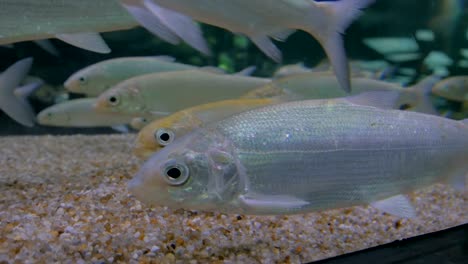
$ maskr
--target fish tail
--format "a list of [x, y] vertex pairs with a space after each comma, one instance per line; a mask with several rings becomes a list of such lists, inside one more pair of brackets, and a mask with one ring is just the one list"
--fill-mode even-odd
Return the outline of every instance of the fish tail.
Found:
[[33, 127], [35, 118], [34, 113], [30, 105], [26, 101], [16, 96], [14, 92], [21, 82], [26, 76], [32, 66], [33, 58], [26, 58], [17, 62], [11, 66], [0, 75], [0, 108], [9, 116], [19, 123], [26, 126]]
[[312, 15], [309, 23], [304, 30], [315, 36], [323, 47], [330, 61], [340, 86], [347, 92], [351, 92], [350, 72], [343, 43], [342, 35], [346, 29], [362, 12], [361, 10], [374, 2], [376, 0], [342, 0], [338, 1], [317, 3], [323, 10], [322, 18], [327, 19], [321, 23], [317, 23], [317, 17]]
[[436, 83], [440, 81], [440, 77], [436, 76], [429, 76], [417, 83], [417, 84], [407, 89], [411, 92], [416, 96], [416, 102], [414, 102], [414, 106], [410, 108], [410, 110], [428, 114], [438, 115], [438, 111], [435, 108], [431, 100], [430, 96], [433, 88]]

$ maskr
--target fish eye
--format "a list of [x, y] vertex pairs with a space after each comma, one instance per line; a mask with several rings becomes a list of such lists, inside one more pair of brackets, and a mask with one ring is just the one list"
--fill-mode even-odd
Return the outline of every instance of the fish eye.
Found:
[[406, 103], [401, 105], [400, 105], [399, 109], [402, 110], [406, 110], [412, 107], [410, 104]]
[[189, 178], [189, 170], [187, 166], [183, 164], [173, 163], [175, 162], [169, 162], [171, 163], [167, 165], [164, 170], [164, 174], [163, 174], [166, 181], [168, 183], [173, 186], [178, 186], [183, 184], [186, 183]]
[[113, 95], [109, 97], [108, 96], [108, 101], [110, 105], [115, 106], [119, 104], [120, 102], [119, 97], [117, 95]]
[[159, 145], [163, 146], [167, 146], [169, 144], [173, 141], [175, 136], [173, 132], [173, 131], [167, 129], [161, 128], [162, 129], [158, 129], [155, 133], [155, 138]]
[[79, 76], [79, 80], [80, 84], [86, 84], [87, 83], [87, 79], [85, 77], [81, 76], [80, 78]]

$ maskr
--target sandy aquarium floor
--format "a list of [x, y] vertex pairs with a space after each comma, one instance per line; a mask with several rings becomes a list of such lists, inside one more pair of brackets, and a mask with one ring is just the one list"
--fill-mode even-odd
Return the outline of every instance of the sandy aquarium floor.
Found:
[[148, 208], [132, 197], [126, 189], [126, 183], [138, 169], [141, 162], [130, 154], [134, 135], [77, 136], [0, 137], [0, 263], [8, 262], [77, 263], [127, 262], [134, 263], [196, 263], [200, 262], [225, 263], [241, 262], [246, 263], [297, 263], [322, 259], [375, 246], [397, 240], [452, 227], [468, 222], [467, 195], [455, 191], [447, 186], [437, 185], [418, 192], [412, 197], [417, 209], [418, 217], [414, 219], [400, 219], [369, 207], [356, 207], [302, 215], [258, 217], [178, 210], [174, 211], [166, 208]]

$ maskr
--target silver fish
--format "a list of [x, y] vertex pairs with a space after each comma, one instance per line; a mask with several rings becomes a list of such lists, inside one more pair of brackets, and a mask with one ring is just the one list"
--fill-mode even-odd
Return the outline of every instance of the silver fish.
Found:
[[455, 186], [462, 187], [468, 167], [468, 119], [462, 122], [419, 113], [384, 109], [358, 104], [366, 94], [344, 99], [300, 101], [275, 105], [249, 111], [234, 116], [200, 129], [173, 143], [151, 157], [129, 183], [129, 190], [139, 199], [147, 203], [177, 208], [260, 215], [292, 214], [369, 204], [388, 213], [404, 217], [415, 217], [414, 209], [404, 194], [435, 183], [454, 180]]
[[[304, 30], [316, 38], [323, 47], [332, 65], [341, 86], [345, 91], [350, 91], [349, 71], [341, 35], [346, 29], [360, 14], [362, 9], [374, 2], [374, 0], [347, 0], [328, 2], [320, 2], [305, 0], [243, 0], [229, 1], [207, 0], [143, 0], [143, 5], [149, 8], [154, 7], [152, 12], [157, 14], [165, 12], [156, 10], [162, 8], [170, 9], [191, 17], [196, 20], [226, 29], [249, 37], [256, 46], [275, 61], [281, 61], [281, 53], [269, 37], [279, 40], [284, 40], [297, 29]], [[170, 28], [175, 32], [186, 31], [184, 26]]]
[[48, 126], [71, 127], [109, 127], [129, 124], [135, 116], [133, 115], [128, 115], [117, 113], [106, 113], [96, 112], [93, 107], [96, 102], [96, 98], [85, 98], [83, 99], [76, 99], [62, 102], [49, 107], [41, 111], [37, 116], [37, 122], [42, 125]]
[[[2, 0], [0, 4], [0, 45], [24, 41], [57, 38], [72, 45], [95, 52], [104, 53], [109, 53], [110, 49], [98, 33], [128, 29], [141, 25], [160, 38], [173, 44], [179, 43], [181, 39], [159, 19], [153, 16], [150, 10], [143, 7], [132, 6], [125, 9], [120, 5], [118, 1], [110, 0], [93, 1], [89, 0], [73, 1], [37, 0]], [[210, 53], [205, 43], [200, 41], [195, 48], [204, 53]], [[138, 13], [141, 20], [137, 22], [129, 13]], [[43, 47], [45, 42], [39, 42]], [[49, 45], [46, 49], [51, 50]]]

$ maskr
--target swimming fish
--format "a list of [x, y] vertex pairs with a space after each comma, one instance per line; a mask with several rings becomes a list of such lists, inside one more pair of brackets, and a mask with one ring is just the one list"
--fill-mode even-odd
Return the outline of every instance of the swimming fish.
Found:
[[[110, 49], [97, 32], [104, 32], [128, 29], [141, 25], [162, 39], [173, 44], [179, 43], [181, 39], [168, 28], [147, 9], [142, 7], [133, 6], [130, 10], [141, 15], [145, 22], [137, 21], [120, 5], [118, 1], [110, 0], [93, 1], [89, 0], [73, 1], [62, 1], [44, 0], [40, 2], [33, 0], [2, 0], [0, 12], [0, 45], [31, 40], [39, 40], [51, 38], [57, 38], [67, 43], [81, 48], [100, 53], [109, 53]], [[206, 52], [202, 48], [201, 52]]]
[[[311, 73], [296, 74], [292, 76], [276, 79], [262, 87], [256, 89], [243, 96], [245, 98], [261, 98], [273, 96], [288, 96], [292, 100], [323, 99], [349, 96], [346, 92], [341, 89], [335, 77], [329, 74], [324, 74], [321, 72], [313, 72]], [[440, 78], [436, 76], [429, 76], [412, 87], [404, 88], [399, 85], [383, 81], [364, 78], [351, 78], [353, 89], [350, 95], [356, 95], [364, 92], [375, 91], [396, 91], [400, 95], [394, 107], [396, 109], [402, 109], [421, 112], [431, 114], [438, 114], [430, 99], [431, 88], [438, 82]]]
[[134, 150], [134, 154], [143, 159], [147, 158], [152, 154], [156, 152], [195, 129], [209, 123], [218, 121], [235, 114], [252, 109], [280, 102], [280, 98], [266, 98], [264, 99], [236, 99], [219, 101], [191, 107], [177, 112], [169, 116], [158, 119], [145, 126], [139, 133], [136, 140]]
[[432, 91], [435, 95], [451, 100], [460, 102], [464, 102], [468, 101], [468, 76], [455, 76], [444, 79], [436, 84], [433, 88]]
[[[148, 56], [146, 57], [128, 57], [116, 58], [102, 61], [84, 68], [71, 75], [65, 82], [64, 85], [67, 90], [75, 93], [84, 94], [90, 97], [94, 97], [98, 96], [106, 90], [119, 83], [127, 79], [137, 76], [152, 73], [175, 71], [195, 69], [199, 69], [217, 73], [225, 73], [221, 69], [214, 67], [198, 67], [186, 64], [174, 62], [174, 58], [167, 56]], [[244, 74], [249, 75], [255, 67], [249, 67], [238, 73], [239, 75]]]
[[349, 71], [341, 34], [361, 13], [361, 9], [370, 5], [375, 0], [347, 0], [328, 2], [320, 2], [304, 0], [258, 0], [254, 1], [248, 0], [226, 1], [202, 0], [195, 1], [181, 0], [143, 0], [144, 6], [155, 6], [155, 8], [167, 8], [187, 15], [198, 21], [227, 29], [232, 32], [242, 34], [250, 38], [254, 44], [268, 56], [277, 62], [281, 61], [281, 53], [269, 37], [279, 40], [284, 40], [297, 29], [304, 30], [317, 39], [324, 49], [331, 62], [341, 87], [346, 91], [350, 91]]
[[75, 93], [84, 94], [91, 97], [97, 96], [109, 88], [129, 78], [150, 73], [172, 71], [193, 69], [197, 67], [189, 65], [175, 62], [173, 58], [166, 56], [149, 56], [147, 57], [125, 57], [106, 60], [93, 64], [82, 69], [73, 74], [64, 82], [64, 86], [67, 90]]
[[35, 117], [34, 112], [30, 104], [26, 101], [25, 96], [29, 95], [34, 90], [37, 88], [37, 82], [29, 83], [24, 90], [16, 90], [25, 78], [31, 67], [33, 62], [33, 58], [25, 58], [13, 64], [2, 73], [0, 75], [0, 109], [17, 122], [25, 126], [31, 127], [34, 125]]
[[269, 82], [269, 79], [241, 76], [210, 73], [202, 70], [189, 70], [185, 71], [168, 72], [142, 75], [123, 81], [99, 96], [95, 108], [98, 111], [107, 111], [124, 113], [138, 115], [153, 114], [158, 115], [167, 115], [185, 108], [201, 104], [222, 100], [237, 98], [257, 87], [262, 86]]
[[135, 116], [116, 113], [104, 113], [96, 112], [93, 107], [96, 101], [96, 98], [86, 98], [82, 99], [76, 99], [60, 103], [49, 107], [41, 111], [37, 116], [37, 122], [42, 125], [49, 126], [72, 127], [109, 127], [129, 124], [130, 122]]
[[[174, 142], [151, 157], [128, 184], [128, 189], [138, 199], [148, 204], [188, 209], [252, 215], [273, 215], [302, 213], [369, 204], [388, 213], [404, 217], [415, 217], [415, 211], [405, 194], [438, 182], [450, 182], [458, 189], [463, 189], [468, 166], [468, 120], [456, 121], [436, 116], [406, 111], [382, 109], [358, 104], [366, 94], [345, 99], [313, 100], [292, 102], [263, 107], [241, 113], [199, 129]], [[385, 102], [376, 101], [376, 105], [388, 106], [394, 103], [389, 100]], [[390, 98], [374, 94], [387, 92], [368, 92], [375, 98]]]

